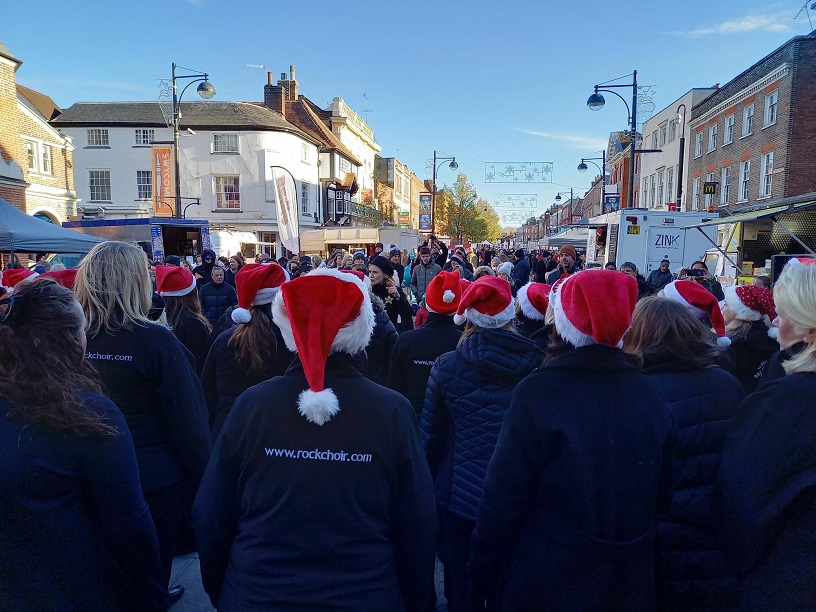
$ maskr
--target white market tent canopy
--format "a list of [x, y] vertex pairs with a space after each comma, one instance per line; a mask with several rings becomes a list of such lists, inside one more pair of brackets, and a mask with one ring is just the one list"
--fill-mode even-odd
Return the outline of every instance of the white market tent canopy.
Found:
[[585, 248], [587, 244], [589, 229], [585, 228], [570, 228], [562, 232], [547, 239], [547, 248], [559, 248], [566, 245], [570, 245], [577, 248]]
[[105, 240], [101, 238], [85, 234], [50, 223], [26, 214], [5, 200], [0, 197], [0, 252], [9, 252], [13, 251], [26, 252], [79, 253], [87, 253], [96, 244]]

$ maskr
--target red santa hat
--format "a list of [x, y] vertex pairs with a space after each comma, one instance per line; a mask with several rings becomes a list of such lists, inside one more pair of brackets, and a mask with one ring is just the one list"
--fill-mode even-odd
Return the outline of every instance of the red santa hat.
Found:
[[67, 269], [63, 270], [53, 270], [40, 275], [44, 278], [52, 278], [60, 285], [69, 289], [73, 289], [77, 272], [77, 269]]
[[631, 326], [631, 320], [638, 296], [637, 283], [630, 275], [603, 270], [586, 270], [570, 276], [556, 283], [550, 295], [550, 304], [553, 308], [555, 329], [564, 340], [575, 347], [582, 347], [597, 344], [620, 348], [623, 346], [622, 339]]
[[795, 258], [791, 258], [786, 264], [786, 266], [789, 265], [793, 266], [798, 265], [816, 265], [816, 258], [808, 257], [799, 257]]
[[771, 322], [776, 318], [775, 304], [772, 290], [765, 287], [750, 285], [729, 286], [724, 289], [725, 303], [737, 319], [745, 321], [757, 321], [762, 320], [769, 329], [768, 334], [773, 338], [778, 338], [778, 328], [772, 326]]
[[12, 289], [19, 283], [27, 279], [39, 276], [37, 273], [31, 270], [20, 268], [11, 268], [3, 271], [2, 276], [2, 286], [8, 289]]
[[509, 283], [502, 278], [484, 275], [469, 285], [461, 297], [454, 319], [455, 324], [461, 325], [467, 321], [484, 328], [499, 328], [504, 326], [515, 318], [515, 308]]
[[375, 318], [368, 289], [356, 275], [344, 273], [335, 269], [320, 268], [282, 285], [272, 305], [273, 320], [280, 330], [287, 347], [298, 354], [309, 386], [298, 396], [298, 411], [310, 422], [322, 426], [340, 411], [338, 399], [332, 390], [325, 388], [325, 367], [328, 356], [333, 353], [356, 354], [368, 345], [374, 328]]
[[253, 263], [244, 265], [235, 276], [236, 291], [238, 299], [238, 306], [232, 312], [231, 316], [233, 321], [242, 324], [251, 322], [251, 307], [272, 303], [281, 286], [287, 281], [287, 276], [283, 268], [278, 263], [259, 264]]
[[549, 296], [552, 286], [544, 283], [530, 282], [519, 289], [517, 295], [517, 301], [523, 315], [528, 319], [540, 321], [544, 321], [549, 303]]
[[156, 290], [162, 297], [181, 297], [195, 290], [196, 288], [196, 280], [192, 273], [186, 268], [179, 266], [157, 265], [155, 273], [156, 277]]
[[725, 323], [717, 298], [702, 285], [688, 280], [677, 280], [666, 285], [663, 290], [664, 296], [669, 299], [677, 302], [682, 305], [699, 319], [708, 317], [716, 334], [718, 347], [728, 347], [732, 341], [726, 336]]
[[426, 309], [430, 312], [447, 315], [454, 315], [459, 305], [462, 295], [466, 288], [461, 281], [459, 271], [452, 272], [443, 271], [437, 274], [428, 284], [425, 295], [425, 301]]

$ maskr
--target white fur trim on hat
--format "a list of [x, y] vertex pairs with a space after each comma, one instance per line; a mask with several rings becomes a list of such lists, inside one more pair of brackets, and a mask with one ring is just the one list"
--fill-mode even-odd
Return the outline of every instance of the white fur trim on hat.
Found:
[[735, 318], [745, 321], [759, 321], [762, 317], [760, 312], [753, 310], [744, 304], [740, 299], [738, 295], [736, 286], [728, 286], [723, 289], [725, 298], [724, 301], [731, 311]]
[[678, 291], [674, 282], [673, 282], [666, 285], [663, 289], [665, 297], [681, 304], [682, 305], [698, 318], [707, 317], [709, 313], [689, 303]]
[[515, 306], [513, 301], [501, 312], [495, 315], [486, 315], [473, 308], [467, 308], [462, 315], [454, 314], [454, 323], [459, 326], [468, 321], [482, 328], [492, 328], [494, 329], [503, 327], [515, 318]]
[[307, 388], [298, 395], [298, 412], [309, 421], [317, 425], [323, 425], [336, 415], [340, 410], [338, 398], [331, 389], [325, 389], [319, 392], [315, 392]]
[[180, 297], [186, 295], [196, 289], [197, 283], [194, 276], [192, 279], [192, 284], [186, 288], [180, 290], [174, 291], [162, 291], [160, 295], [163, 297]]
[[254, 306], [269, 304], [274, 300], [275, 296], [279, 291], [280, 287], [273, 287], [269, 288], [262, 288], [257, 291], [251, 305]]
[[232, 311], [231, 316], [232, 320], [236, 323], [241, 324], [245, 324], [250, 322], [252, 318], [251, 313], [248, 309], [237, 307]]

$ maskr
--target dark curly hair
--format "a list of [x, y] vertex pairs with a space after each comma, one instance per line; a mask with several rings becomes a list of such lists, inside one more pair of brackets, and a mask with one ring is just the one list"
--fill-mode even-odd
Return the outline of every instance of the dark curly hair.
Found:
[[109, 436], [118, 434], [117, 430], [105, 422], [103, 417], [89, 410], [82, 392], [101, 392], [96, 372], [85, 359], [82, 346], [85, 332], [82, 310], [72, 292], [48, 278], [39, 278], [18, 284], [13, 294], [0, 299], [0, 394], [12, 407], [6, 416], [10, 419], [18, 415], [60, 430], [78, 435], [98, 434]]

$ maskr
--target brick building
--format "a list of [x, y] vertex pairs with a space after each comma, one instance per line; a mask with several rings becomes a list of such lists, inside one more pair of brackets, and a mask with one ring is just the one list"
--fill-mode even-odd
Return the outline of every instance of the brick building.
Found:
[[76, 214], [77, 196], [74, 189], [72, 141], [49, 125], [49, 121], [60, 114], [60, 110], [50, 97], [17, 84], [16, 73], [22, 62], [13, 56], [7, 48], [0, 43], [0, 197], [27, 213], [55, 223], [66, 221]]
[[[689, 210], [717, 209], [732, 210], [816, 191], [816, 50], [816, 30], [807, 36], [796, 36], [743, 72], [692, 108], [689, 135], [689, 161], [684, 198]], [[705, 194], [705, 183], [714, 184], [714, 193]]]

